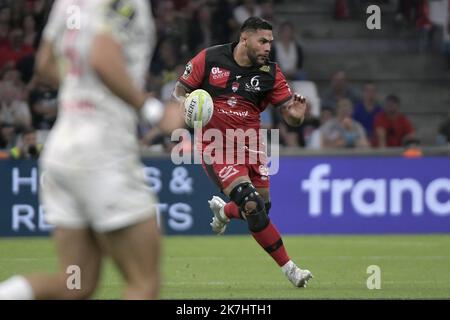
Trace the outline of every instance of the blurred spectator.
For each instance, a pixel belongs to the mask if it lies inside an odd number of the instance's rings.
[[[414,20],[415,12],[414,8],[415,9],[417,5],[418,0],[398,0],[397,3],[397,10],[395,19],[397,22],[401,22],[405,20],[408,21]]]
[[[177,77],[166,82],[164,84],[161,88],[160,93],[160,97],[162,101],[162,102],[166,103],[167,102],[172,98],[172,94],[175,87],[175,85],[179,76],[183,73],[185,69],[185,65],[180,64],[176,66],[174,70],[174,74],[178,76]]]
[[[299,133],[298,138],[298,142],[301,147],[311,148],[314,143],[314,134],[319,130],[321,123],[320,119],[313,116],[311,112],[311,106],[307,103],[307,110],[305,114],[305,118],[301,126],[297,128]]]
[[[272,0],[261,0],[260,2],[260,6],[261,12],[260,17],[270,22],[275,30],[276,29],[277,29],[278,22],[277,21],[276,16],[274,11],[273,2]]]
[[[167,83],[177,79],[178,74],[176,68],[180,64],[179,61],[180,60],[176,50],[175,51],[175,46],[170,38],[166,38],[161,42],[159,46],[156,50],[150,69],[151,77],[150,82],[152,86],[152,91],[160,91],[163,86]]]
[[[386,99],[384,108],[375,118],[374,126],[376,134],[375,146],[382,147],[398,147],[403,146],[406,141],[406,139],[414,137],[414,129],[411,123],[407,117],[399,111],[400,104],[400,100],[397,96],[390,94]]]
[[[239,29],[239,25],[234,18],[233,13],[234,4],[234,0],[219,0],[212,15],[214,23],[212,25],[213,38],[216,44],[221,44],[235,41],[237,37],[237,33]]]
[[[301,80],[305,78],[300,71],[303,67],[303,49],[297,41],[296,42],[294,25],[290,22],[285,22],[281,24],[279,32],[279,38],[275,42],[272,48],[272,59],[278,63],[281,69],[288,80]]]
[[[438,131],[437,143],[440,145],[449,144],[450,142],[450,108],[448,111],[447,119],[440,124]]]
[[[420,26],[429,23],[427,9],[428,11],[428,0],[398,0],[396,19],[397,22],[404,22],[418,26]]]
[[[192,0],[171,0],[171,1],[173,4],[174,9],[178,11],[181,10],[185,10],[189,5],[191,1]]]
[[[24,43],[24,35],[22,29],[16,28],[10,32],[10,47],[0,48],[0,68],[7,63],[12,63],[14,64],[22,58],[26,56],[34,53],[33,47]]]
[[[9,5],[11,9],[10,25],[14,28],[21,28],[22,26],[23,17],[24,9],[24,1],[11,1]]]
[[[375,144],[374,121],[375,117],[378,113],[382,111],[381,106],[377,103],[376,98],[376,88],[374,84],[369,82],[364,85],[362,101],[354,106],[353,115],[351,116],[363,126],[370,141],[373,147]]]
[[[261,12],[261,8],[256,2],[256,0],[243,0],[243,3],[235,8],[233,12],[234,17],[238,23],[239,24],[241,25],[247,19],[252,16],[261,17],[262,11]]]
[[[10,82],[2,82],[0,89],[0,95],[2,98],[0,101],[0,122],[9,123],[15,126],[18,130],[22,130],[26,128],[31,126],[31,115],[27,103],[21,100],[20,93],[19,89]]]
[[[33,46],[36,50],[38,48],[42,35],[43,29],[47,20],[49,13],[54,2],[54,0],[30,0],[26,2],[26,8],[25,13],[30,14],[34,17],[36,34]]]
[[[15,146],[16,138],[16,133],[14,125],[10,123],[2,122],[0,120],[0,149],[3,149],[8,150],[14,147]]]
[[[305,113],[305,117],[303,123],[298,127],[292,127],[282,122],[279,123],[280,134],[286,146],[293,147],[310,147],[311,143],[312,136],[314,131],[320,127],[320,120],[312,115],[311,110],[311,106],[307,101],[307,108]]]
[[[428,0],[421,0],[419,4],[419,8],[418,10],[419,14],[416,22],[416,26],[419,30],[420,34],[420,39],[419,48],[423,51],[431,49],[433,36],[435,29],[430,19],[430,13]]]
[[[32,124],[35,129],[40,130],[50,130],[55,122],[57,114],[57,91],[48,86],[41,84],[31,91],[28,100],[31,111],[32,117]]]
[[[37,142],[37,132],[33,129],[26,129],[22,134],[18,144],[10,150],[10,157],[13,159],[37,159],[42,151],[42,145]]]
[[[172,1],[163,1],[159,3],[159,4],[154,13],[156,18],[155,21],[157,30],[158,38],[161,42],[166,39],[170,39],[178,44],[178,48],[180,52],[184,51],[183,45],[187,38],[187,31],[186,18],[184,12],[179,12],[175,10],[174,5]]]
[[[4,85],[3,84],[3,83],[8,82],[12,84],[17,87],[22,87],[23,84],[21,80],[21,75],[19,71],[10,64],[8,64],[3,67],[0,72],[0,86]]]
[[[348,86],[346,75],[344,71],[338,71],[332,76],[331,83],[330,87],[325,91],[322,97],[322,104],[332,108],[336,108],[337,102],[342,99],[346,98],[350,100],[353,105],[359,102],[360,100],[358,96],[354,90]]]
[[[11,25],[11,8],[8,6],[4,6],[6,7],[0,8],[0,24],[5,24],[9,26]]]
[[[24,40],[24,44],[32,47],[35,45],[36,31],[36,24],[34,16],[30,14],[24,17],[23,22]]]
[[[333,109],[326,106],[322,106],[320,109],[319,126],[317,129],[313,130],[308,140],[309,140],[307,144],[306,143],[306,148],[318,150],[322,148],[322,135],[321,128],[323,128],[325,123],[326,123],[331,120],[334,119],[334,111]]]
[[[212,38],[212,31],[211,14],[209,6],[200,6],[194,13],[191,21],[188,28],[188,47],[191,52],[198,52],[205,48],[212,46],[213,39]]]
[[[335,116],[334,109],[327,106],[323,106],[321,107],[320,116],[320,122],[321,126],[322,126],[329,121],[333,119],[334,119]]]
[[[4,48],[8,48],[10,46],[9,33],[9,25],[5,22],[0,22],[0,49]]]
[[[47,18],[52,5],[54,1],[50,0],[34,0],[32,3],[31,7],[31,12],[35,19],[37,29],[38,33],[40,33],[44,27]]]
[[[397,13],[395,19],[397,23],[404,23],[415,26],[419,30],[420,34],[420,41],[419,45],[421,50],[426,50],[430,48],[432,43],[432,39],[435,29],[432,24],[430,18],[430,13],[429,0],[399,0],[398,2]]]
[[[365,148],[369,146],[364,129],[358,122],[352,119],[352,102],[348,99],[340,99],[337,105],[337,117],[328,121],[321,127],[322,141],[322,146],[326,148]]]
[[[419,140],[415,138],[410,138],[412,139],[407,139],[405,143],[405,151],[403,152],[403,156],[407,158],[416,158],[421,157],[423,156],[423,152],[420,147],[420,142]]]
[[[20,59],[16,64],[16,68],[17,70],[20,74],[20,78],[23,83],[28,84],[32,79],[34,75],[34,70],[35,56],[34,54],[30,54]]]
[[[350,10],[348,0],[335,0],[334,11],[334,15],[335,19],[340,20],[342,20],[350,18]]]

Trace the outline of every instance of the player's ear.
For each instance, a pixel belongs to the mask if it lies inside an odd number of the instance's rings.
[[[240,34],[242,35],[240,36],[241,40],[245,46],[247,46],[247,42],[249,38],[249,33],[246,31]]]
[[[246,38],[243,33],[240,35],[240,43],[241,41],[244,45],[246,42]]]

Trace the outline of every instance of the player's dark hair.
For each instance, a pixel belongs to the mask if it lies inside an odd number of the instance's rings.
[[[263,30],[271,30],[273,29],[271,24],[267,21],[258,17],[251,17],[246,20],[245,20],[240,29],[240,33],[242,33],[246,31],[256,31],[260,29]]]

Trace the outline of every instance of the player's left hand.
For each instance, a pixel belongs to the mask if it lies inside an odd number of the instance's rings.
[[[306,105],[306,99],[305,97],[295,93],[293,97],[287,106],[286,108],[287,112],[290,117],[295,119],[298,121],[302,121],[304,117],[306,110],[307,106]]]

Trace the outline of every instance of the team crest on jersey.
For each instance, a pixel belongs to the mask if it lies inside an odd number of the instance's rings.
[[[225,88],[229,77],[230,76],[230,72],[229,70],[218,67],[212,67],[210,72],[209,79],[209,83],[214,86],[219,87]]]
[[[262,66],[259,70],[265,72],[270,72],[270,66],[266,65]]]
[[[237,103],[237,99],[233,96],[231,97],[227,100],[227,104],[231,107],[235,107]]]
[[[184,78],[182,79],[188,79],[191,74],[193,69],[193,65],[191,61],[186,64],[185,70],[182,77]]]
[[[232,83],[232,87],[231,87],[233,92],[236,93],[238,91],[240,84],[236,81]]]

